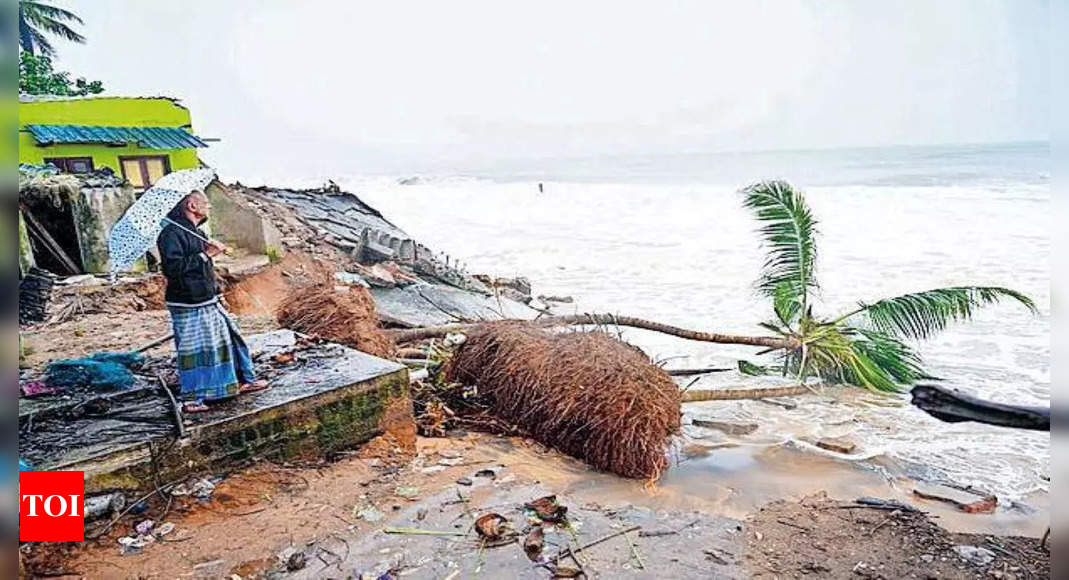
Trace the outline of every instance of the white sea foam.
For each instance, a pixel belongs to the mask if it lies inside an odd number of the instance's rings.
[[[530,277],[536,294],[575,295],[571,310],[625,313],[698,329],[750,334],[762,332],[755,324],[770,317],[770,306],[751,290],[763,259],[753,219],[743,210],[734,187],[671,183],[608,183],[544,182],[544,194],[534,182],[497,182],[473,179],[422,181],[409,185],[383,179],[342,181],[422,242],[463,258],[473,271]],[[1011,286],[1032,296],[1042,312],[1038,317],[1013,304],[984,309],[971,323],[956,325],[935,339],[917,345],[930,371],[951,386],[1001,401],[1045,405],[1049,399],[1049,189],[1045,183],[1028,183],[1015,186],[832,186],[807,188],[807,196],[820,223],[818,275],[822,285],[817,311],[831,315],[851,308],[856,302],[948,285],[983,284]],[[942,424],[906,404],[898,407],[809,403],[789,412],[759,403],[738,402],[717,405],[724,413],[740,413],[768,420],[784,439],[843,432],[823,425],[851,418],[850,437],[867,447],[945,478],[978,485],[1009,497],[1020,497],[1045,485],[1038,476],[1049,471],[1049,437],[1045,434],[967,424]],[[753,349],[688,342],[640,330],[624,333],[654,356],[688,355],[674,366],[733,365],[738,358],[753,359]],[[720,373],[701,380],[700,387],[754,384],[736,373]]]

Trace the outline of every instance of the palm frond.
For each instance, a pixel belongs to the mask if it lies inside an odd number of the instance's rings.
[[[49,20],[65,22],[74,22],[80,24],[84,24],[81,18],[71,11],[35,0],[19,0],[19,8],[26,13],[27,18],[32,22],[36,23],[40,23],[45,20]]]
[[[79,43],[85,43],[85,37],[75,31],[66,24],[52,20],[39,23],[39,26],[46,32],[69,41]]]
[[[39,31],[31,27],[28,32],[32,44],[37,52],[42,55],[51,57],[55,57],[55,49],[47,38]]]
[[[952,322],[971,318],[975,310],[983,306],[995,303],[1003,299],[1012,299],[1022,304],[1033,313],[1037,312],[1034,302],[1024,294],[1007,288],[997,287],[964,286],[937,289],[885,299],[869,304],[861,303],[859,309],[842,318],[849,318],[858,315],[865,317],[874,329],[886,334],[903,338],[924,339],[944,329]]]
[[[737,363],[739,372],[744,375],[751,376],[762,376],[770,374],[769,368],[764,366],[759,365],[743,360],[738,360]]]
[[[766,224],[759,230],[764,240],[768,253],[757,287],[765,295],[775,298],[780,295],[779,300],[785,304],[785,297],[793,297],[804,311],[809,291],[816,287],[813,271],[816,257],[815,234],[816,221],[806,203],[803,195],[784,181],[766,181],[749,186],[742,191],[745,195],[744,206],[753,211],[756,218]]]
[[[875,331],[863,329],[849,329],[861,336],[852,342],[853,349],[866,357],[882,370],[896,383],[903,385],[910,385],[920,379],[929,376],[922,367],[922,362],[918,354],[905,344],[894,337]]]
[[[72,23],[83,24],[82,20],[73,12],[38,1],[28,0],[19,0],[19,10],[20,46],[32,54],[37,52],[53,57],[56,51],[44,34],[48,33],[73,42],[84,43],[86,39],[67,24]]]
[[[797,296],[789,284],[781,283],[776,287],[773,299],[773,307],[778,319],[787,329],[791,329],[793,324],[797,321],[798,317],[802,310],[802,306]]]

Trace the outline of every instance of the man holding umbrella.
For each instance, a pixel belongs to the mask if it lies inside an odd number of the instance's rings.
[[[185,404],[186,412],[200,412],[208,410],[206,403],[266,388],[266,382],[255,380],[252,362],[246,344],[233,320],[220,303],[215,280],[213,257],[227,250],[226,246],[205,236],[198,226],[208,219],[211,205],[206,195],[197,189],[180,201],[168,214],[157,242],[163,272],[167,281],[165,299],[172,318],[181,390],[189,399]]]

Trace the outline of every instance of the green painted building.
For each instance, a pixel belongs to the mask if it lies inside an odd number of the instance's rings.
[[[20,95],[18,112],[19,132],[18,138],[19,162],[35,164],[51,163],[67,173],[86,173],[108,167],[136,188],[147,188],[161,176],[172,171],[200,166],[196,149],[208,145],[193,133],[190,112],[175,99],[163,97],[106,97],[102,96],[70,97]]]

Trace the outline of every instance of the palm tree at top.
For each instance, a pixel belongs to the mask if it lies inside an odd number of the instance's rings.
[[[56,36],[77,43],[84,43],[86,38],[74,30],[68,23],[84,24],[81,18],[72,12],[37,0],[19,0],[18,14],[19,42],[21,49],[32,55],[55,56],[55,50],[46,35]]]
[[[935,289],[860,304],[854,309],[831,319],[813,315],[812,297],[817,285],[814,270],[816,259],[816,222],[802,194],[783,181],[765,181],[743,189],[744,204],[764,226],[759,230],[769,252],[756,288],[772,300],[775,320],[760,325],[786,339],[784,347],[767,349],[760,354],[776,352],[780,362],[767,368],[740,360],[740,370],[749,374],[760,374],[772,371],[795,376],[801,381],[813,376],[831,383],[845,383],[885,392],[896,392],[926,376],[919,356],[903,340],[925,339],[942,330],[952,321],[969,319],[978,307],[1008,298],[1017,301],[1033,312],[1037,310],[1031,299],[1019,292],[1004,287],[960,286]]]

